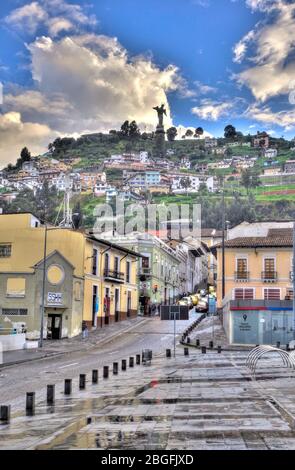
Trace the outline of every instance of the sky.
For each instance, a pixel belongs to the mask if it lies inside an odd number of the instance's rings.
[[[24,144],[35,154],[44,153],[49,142],[60,136],[77,136],[84,133],[118,129],[124,120],[136,120],[142,130],[153,130],[157,119],[153,106],[164,103],[167,109],[166,128],[174,124],[179,130],[179,137],[189,128],[203,127],[207,135],[222,136],[225,125],[230,124],[246,134],[264,130],[277,137],[294,138],[295,132],[295,0],[123,0],[8,0],[0,2],[0,81],[3,86],[3,98],[0,102],[0,165],[15,161]]]

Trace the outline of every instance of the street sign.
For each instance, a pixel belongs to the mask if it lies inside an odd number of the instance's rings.
[[[173,321],[174,327],[174,357],[176,357],[176,321],[183,320],[189,320],[189,310],[188,306],[181,306],[169,305],[167,306],[161,306],[160,312],[161,320],[166,321]]]
[[[161,320],[167,321],[180,320],[189,320],[189,310],[188,306],[175,306],[170,305],[166,306],[161,306],[161,312],[160,310],[161,316]]]

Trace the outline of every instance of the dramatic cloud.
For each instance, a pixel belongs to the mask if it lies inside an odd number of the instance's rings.
[[[47,126],[28,122],[24,123],[21,118],[21,114],[16,112],[12,112],[0,115],[0,163],[1,167],[10,162],[14,162],[23,147],[29,142],[30,149],[33,153],[37,154],[41,152],[43,153],[48,143],[49,139],[55,136],[55,133]]]
[[[295,30],[294,25],[295,9],[295,5],[285,0],[270,1],[264,0],[258,1],[248,0],[248,5],[254,9],[259,9],[266,12],[268,19],[266,23],[257,25],[256,29],[251,31],[235,46],[234,51],[235,55],[234,60],[239,63],[245,58],[249,49],[256,51],[248,58],[254,65],[246,69],[236,76],[237,81],[241,84],[249,87],[255,98],[260,101],[264,102],[273,97],[289,93],[289,85],[291,81],[295,79],[295,60],[294,56],[295,48]]]
[[[209,99],[200,100],[202,101],[199,106],[192,108],[191,112],[200,118],[206,120],[217,121],[221,117],[227,115],[234,106],[234,102],[221,102],[213,101]]]
[[[153,107],[161,103],[165,104],[167,111],[166,125],[172,124],[167,96],[167,92],[179,90],[183,91],[183,82],[176,67],[171,65],[162,70],[154,64],[150,58],[142,56],[130,58],[127,51],[120,45],[116,38],[110,38],[105,36],[86,35],[66,38],[59,41],[54,41],[46,36],[38,39],[28,47],[31,54],[33,79],[37,82],[39,93],[34,95],[38,107],[38,100],[47,103],[53,95],[57,101],[57,108],[55,128],[65,132],[78,132],[88,130],[109,129],[114,126],[118,126],[126,119],[135,119],[141,126],[154,126],[156,117]],[[29,100],[24,96],[13,98],[23,106],[27,106],[27,111],[30,106]],[[49,114],[55,109],[54,102],[49,112],[44,109],[44,115]],[[70,107],[71,111],[63,115]],[[13,100],[10,96],[9,103]]]
[[[94,26],[97,22],[95,16],[87,16],[80,5],[70,4],[63,0],[39,0],[23,6],[12,11],[5,19],[6,24],[15,29],[21,32],[25,32],[31,34],[37,34],[41,29],[46,30],[53,38],[63,31],[76,30],[83,26]]]
[[[295,129],[295,108],[290,110],[286,111],[273,112],[269,106],[264,106],[260,107],[256,103],[247,109],[245,116],[256,120],[257,121],[264,123],[271,126],[273,125],[277,125],[285,128],[286,132],[290,130]]]

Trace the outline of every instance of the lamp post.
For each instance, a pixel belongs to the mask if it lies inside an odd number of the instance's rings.
[[[292,270],[293,292],[293,336],[295,341],[295,221],[293,224],[293,259]]]
[[[225,217],[225,205],[224,186],[224,181],[223,179],[222,199],[222,302],[225,296],[225,222],[226,224]]]

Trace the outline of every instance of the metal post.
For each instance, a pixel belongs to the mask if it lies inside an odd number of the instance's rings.
[[[225,295],[225,206],[224,187],[224,182],[223,180],[222,200],[222,300],[224,299]]]
[[[97,384],[98,382],[98,371],[99,370],[96,369],[92,370],[92,382],[93,384]]]
[[[80,374],[79,379],[79,388],[80,390],[84,390],[86,385],[86,374]]]
[[[1,405],[0,410],[0,421],[7,422],[5,423],[9,423],[10,419],[11,411],[11,406],[9,405]]]
[[[293,284],[293,337],[295,341],[295,223],[294,221],[293,228],[293,264],[292,269],[293,267],[293,275],[292,273],[293,280],[292,278]]]
[[[46,270],[46,263],[47,243],[47,226],[45,223],[45,232],[44,243],[43,264],[43,268],[42,289],[42,294],[41,313],[40,334],[39,347],[43,347],[43,335],[44,325],[45,305],[45,290]]]
[[[26,410],[27,414],[34,414],[35,410],[35,392],[27,392],[26,395]]]
[[[174,359],[176,356],[176,313],[174,310]]]

